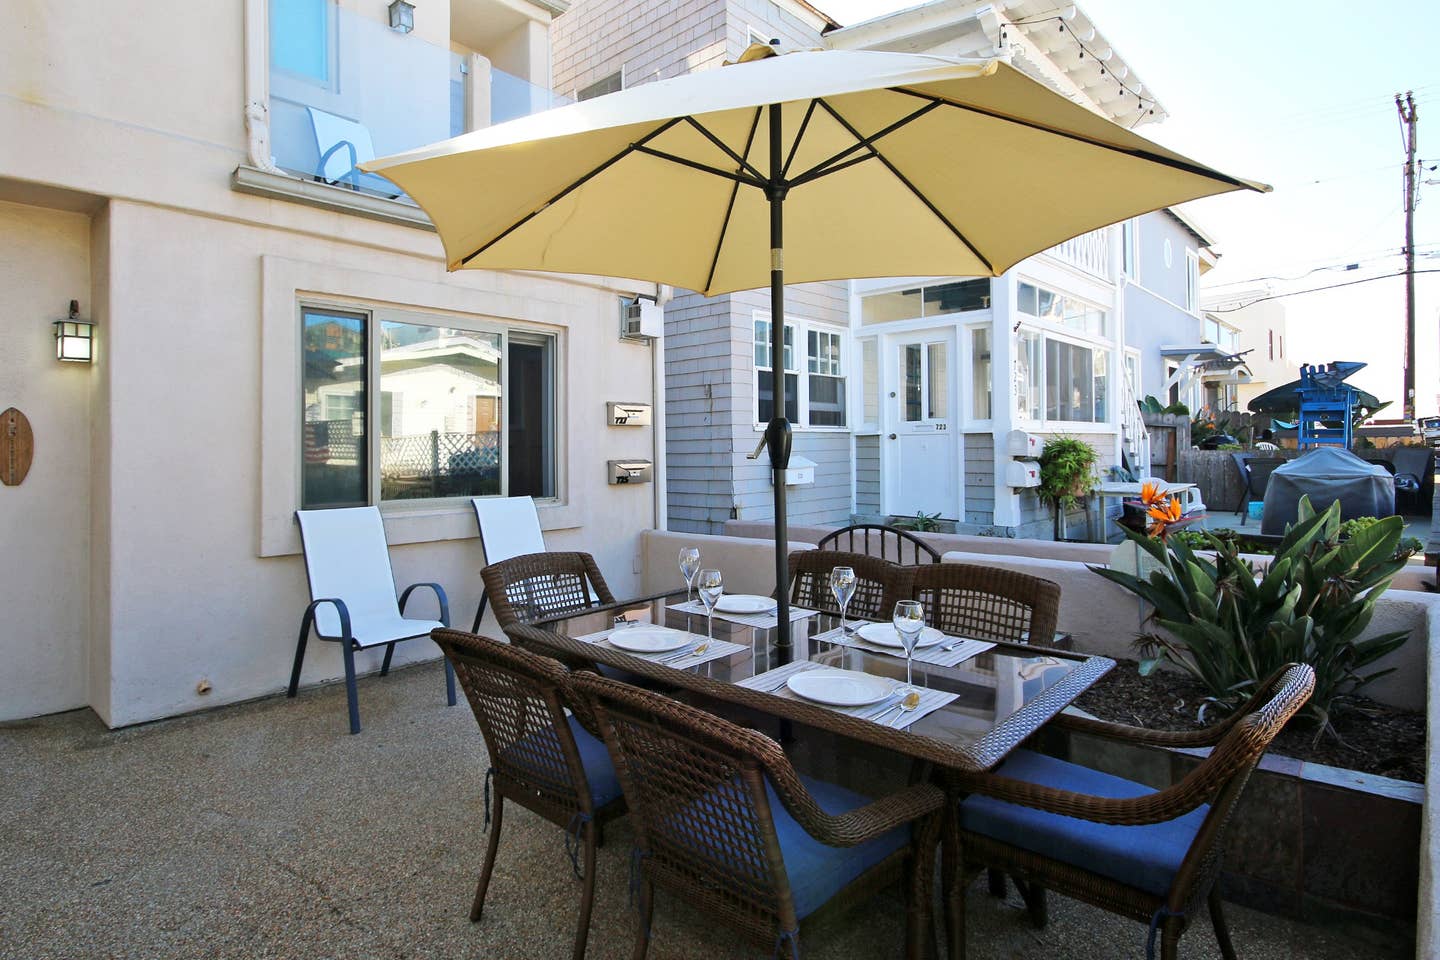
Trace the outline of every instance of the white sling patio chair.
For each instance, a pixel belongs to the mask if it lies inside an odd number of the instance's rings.
[[[344,665],[351,734],[360,730],[354,661],[354,651],[386,646],[380,674],[387,675],[396,642],[429,636],[433,629],[449,625],[448,598],[438,583],[418,583],[407,587],[396,602],[395,583],[380,513],[376,506],[296,511],[300,526],[311,601],[302,619],[287,696],[296,696],[308,637],[313,626],[317,638],[341,643]],[[419,587],[432,588],[440,605],[440,620],[422,620],[403,617],[410,594]],[[445,664],[448,704],[456,704],[454,669],[447,658]]]
[[[486,564],[492,564],[518,556],[547,551],[533,497],[517,497],[478,497],[472,498]],[[483,588],[471,633],[478,633],[489,598]]]

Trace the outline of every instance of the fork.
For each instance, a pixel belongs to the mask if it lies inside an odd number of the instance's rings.
[[[705,641],[681,651],[657,660],[656,662],[666,664],[680,661],[693,656],[699,656],[708,650],[709,646],[709,642]]]

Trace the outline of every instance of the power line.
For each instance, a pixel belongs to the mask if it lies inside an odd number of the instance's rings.
[[[1406,276],[1406,271],[1384,274],[1341,283],[1307,289],[1275,294],[1254,298],[1239,306],[1222,309],[1206,309],[1204,313],[1220,314],[1238,312],[1258,303],[1271,300],[1340,288],[1382,280],[1402,277]],[[1440,268],[1413,271],[1414,274],[1440,273]]]

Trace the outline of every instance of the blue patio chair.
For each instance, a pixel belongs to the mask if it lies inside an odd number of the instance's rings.
[[[629,809],[636,837],[631,864],[631,890],[638,895],[640,918],[633,958],[643,960],[648,947],[655,887],[666,890],[763,949],[798,960],[800,925],[829,903],[850,903],[898,878],[904,883],[907,903],[907,956],[916,960],[929,932],[932,868],[944,795],[933,785],[919,784],[874,801],[831,783],[799,777],[776,741],[670,698],[587,672],[571,677],[572,687],[589,706],[609,748]]]
[[[1176,733],[1141,729],[1063,714],[1054,725],[1074,732],[1152,746],[1214,748],[1183,779],[1163,791],[1020,748],[991,774],[953,774],[956,788],[970,794],[959,806],[958,853],[964,858],[959,881],[948,894],[963,959],[965,887],[968,879],[986,867],[1014,876],[1034,920],[1043,926],[1046,916],[1044,897],[1047,888],[1150,925],[1145,951],[1152,960],[1157,935],[1164,960],[1175,959],[1180,936],[1203,902],[1207,905],[1223,957],[1236,960],[1214,885],[1220,871],[1223,832],[1252,770],[1276,735],[1311,695],[1315,677],[1308,665],[1288,665],[1264,681],[1250,701],[1224,721],[1206,730]]]

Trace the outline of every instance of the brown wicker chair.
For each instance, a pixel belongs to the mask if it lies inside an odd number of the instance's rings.
[[[798,777],[778,743],[755,731],[744,729],[691,706],[593,674],[576,673],[573,688],[588,701],[609,748],[630,807],[636,837],[632,863],[632,887],[638,887],[640,916],[634,958],[641,960],[648,949],[654,885],[668,890],[715,920],[738,928],[751,942],[792,958],[799,957],[799,924],[828,903],[853,903],[898,877],[906,883],[908,957],[917,959],[929,930],[933,858],[944,799],[937,787],[921,783],[874,801],[834,785]]]
[[[820,539],[817,544],[818,550],[835,550],[866,554],[897,563],[914,565],[941,562],[941,555],[933,546],[912,533],[892,526],[872,524],[857,524],[837,529]],[[908,550],[910,560],[905,559]]]
[[[625,802],[605,745],[565,712],[567,704],[580,709],[576,713],[589,716],[570,694],[568,672],[560,663],[504,643],[457,630],[439,629],[431,633],[456,673],[475,714],[489,754],[485,793],[485,822],[491,832],[470,915],[471,922],[479,921],[494,865],[507,798],[566,830],[566,849],[583,886],[573,957],[578,960],[584,957],[594,896],[595,852],[605,823],[625,813]],[[492,779],[494,794],[493,824],[491,820],[490,789]]]
[[[954,775],[956,788],[971,794],[960,804],[958,842],[964,861],[963,878],[987,866],[1019,878],[1032,917],[1044,923],[1044,893],[1047,888],[1150,925],[1146,955],[1152,957],[1157,932],[1163,959],[1175,958],[1180,936],[1203,900],[1207,902],[1222,956],[1235,960],[1215,883],[1220,870],[1223,831],[1250,774],[1275,736],[1311,695],[1315,674],[1308,665],[1291,665],[1268,677],[1248,703],[1225,721],[1206,730],[1184,733],[1153,731],[1065,715],[1054,723],[1070,730],[1138,744],[1193,747],[1212,746],[1214,750],[1177,784],[1160,791],[1023,749],[1015,752],[991,775]],[[953,940],[957,940],[963,957],[964,879],[949,892]]]
[[[612,604],[616,602],[592,556],[582,552],[546,552],[522,555],[488,565],[482,570],[485,592],[501,629],[571,610],[579,611],[595,603]]]
[[[942,563],[915,567],[912,573],[912,596],[923,603],[927,623],[947,634],[991,641],[1019,643],[1028,641],[1040,646],[1053,646],[1062,588],[1052,581],[1012,571],[971,564]]]
[[[863,554],[831,550],[802,550],[789,554],[788,570],[791,587],[791,604],[821,611],[838,617],[840,611],[829,588],[829,575],[836,566],[849,566],[855,570],[858,585],[846,612],[849,617],[881,621],[889,621],[896,602],[909,598],[911,571],[917,568],[903,566]]]

